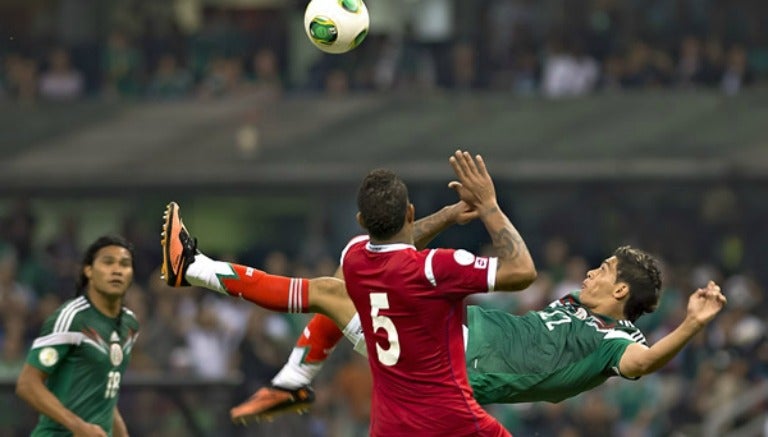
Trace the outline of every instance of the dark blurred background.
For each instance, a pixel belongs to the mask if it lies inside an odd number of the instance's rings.
[[[308,316],[274,314],[240,301],[193,289],[171,290],[159,280],[159,227],[163,207],[170,199],[180,202],[185,222],[209,255],[258,267],[276,274],[307,277],[332,274],[346,240],[361,231],[354,222],[356,184],[372,167],[392,167],[407,181],[419,216],[453,202],[447,158],[458,146],[483,154],[494,177],[502,206],[522,232],[540,270],[539,280],[522,294],[478,297],[473,302],[518,313],[540,307],[577,287],[588,270],[624,243],[651,251],[663,260],[665,291],[659,310],[637,323],[652,343],[682,321],[688,294],[712,278],[722,284],[728,308],[667,367],[636,382],[615,381],[563,403],[490,406],[489,410],[519,436],[768,436],[768,361],[765,252],[768,245],[768,2],[753,0],[368,0],[372,31],[362,46],[342,56],[324,55],[309,44],[303,29],[303,0],[2,0],[0,12],[0,436],[27,436],[37,417],[13,395],[13,383],[44,318],[71,295],[83,248],[101,233],[120,232],[137,245],[136,280],[126,299],[143,326],[120,397],[120,408],[133,436],[366,436],[371,379],[366,362],[341,343],[316,383],[318,401],[310,413],[243,428],[229,425],[227,410],[269,379],[283,363]],[[485,253],[489,240],[479,223],[448,230],[433,243]]]

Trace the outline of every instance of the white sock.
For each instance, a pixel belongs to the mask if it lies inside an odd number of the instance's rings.
[[[295,347],[285,365],[272,380],[272,384],[289,389],[296,389],[302,386],[311,384],[314,379],[322,369],[323,363],[309,364],[302,361],[306,352],[304,347]],[[366,357],[367,353],[359,316],[360,315],[356,314],[342,331],[344,335],[354,346],[354,350]]]
[[[206,288],[222,294],[227,294],[226,289],[219,279],[219,275],[231,277],[237,274],[229,263],[214,260],[201,253],[195,254],[195,261],[188,266],[186,273],[185,278],[191,285]]]
[[[367,357],[367,351],[364,337],[359,316],[357,312],[342,331],[344,335],[353,345],[353,349],[360,354]]]
[[[323,363],[313,364],[302,362],[306,351],[304,347],[294,347],[287,362],[283,367],[271,381],[273,385],[289,389],[296,389],[303,386],[311,384],[312,380],[315,378],[322,368]]]

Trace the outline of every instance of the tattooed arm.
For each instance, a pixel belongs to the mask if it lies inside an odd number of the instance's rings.
[[[430,215],[417,220],[414,224],[414,244],[419,250],[424,249],[431,240],[444,230],[454,224],[465,224],[478,217],[478,213],[462,200],[454,204],[449,205]]]
[[[498,204],[493,181],[488,173],[482,158],[478,155],[473,159],[468,152],[457,151],[449,160],[460,181],[453,181],[448,185],[457,191],[461,199],[477,211],[489,234],[498,259],[495,287],[496,290],[516,291],[527,288],[536,278],[536,270],[529,252],[520,234],[500,208]]]

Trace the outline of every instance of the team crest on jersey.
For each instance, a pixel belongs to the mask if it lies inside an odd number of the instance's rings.
[[[59,358],[57,350],[52,347],[44,347],[39,353],[38,357],[41,364],[47,367],[50,367],[56,364]]]
[[[574,316],[581,320],[586,320],[589,314],[588,314],[587,310],[581,307],[580,307],[575,311]]]
[[[110,360],[113,366],[118,366],[122,363],[123,359],[123,351],[121,346],[117,343],[112,343],[110,346]]]
[[[486,269],[488,265],[488,259],[486,258],[482,258],[478,257],[475,261],[474,267],[477,269]]]

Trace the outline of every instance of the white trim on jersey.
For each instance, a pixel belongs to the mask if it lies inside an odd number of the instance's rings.
[[[68,304],[62,309],[57,318],[54,327],[53,332],[64,332],[68,331],[75,316],[79,312],[90,307],[90,304],[84,296],[81,296]]]
[[[392,252],[402,250],[411,249],[416,250],[415,246],[410,244],[401,243],[385,244],[379,245],[373,244],[369,241],[366,245],[366,250],[373,252],[380,253]]]
[[[78,345],[87,337],[82,333],[76,332],[55,332],[45,336],[36,338],[33,342],[31,349],[36,349],[41,347],[63,345],[65,344]]]
[[[622,331],[614,329],[612,329],[605,334],[604,339],[608,340],[613,339],[625,339],[633,342],[637,342],[636,341],[629,333]]]
[[[288,313],[301,313],[302,304],[301,283],[301,278],[291,278],[289,288]]]
[[[341,253],[340,258],[339,264],[343,266],[343,262],[345,255],[349,249],[352,245],[362,241],[367,240],[370,238],[368,235],[360,235],[351,239],[344,248]]]
[[[427,256],[425,261],[424,270],[425,275],[428,281],[434,286],[437,286],[433,268],[432,263],[433,258],[437,250],[432,248]]]
[[[498,257],[489,257],[487,273],[488,291],[490,292],[495,290],[495,283],[498,266]]]

